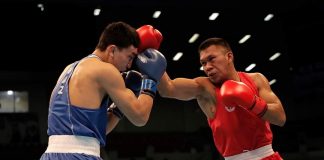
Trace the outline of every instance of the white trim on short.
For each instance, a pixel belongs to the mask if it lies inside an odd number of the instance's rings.
[[[100,147],[99,142],[96,138],[83,136],[67,135],[53,135],[49,137],[48,147],[45,153],[82,153],[95,156],[100,157]]]
[[[225,160],[259,160],[263,158],[267,157],[273,154],[274,154],[274,152],[270,143],[269,145],[268,145],[258,148],[257,149],[245,152],[236,155],[225,157],[224,156]]]

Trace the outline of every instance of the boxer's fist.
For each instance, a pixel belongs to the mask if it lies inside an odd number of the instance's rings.
[[[250,111],[259,117],[263,116],[267,110],[267,105],[265,101],[253,93],[253,91],[247,85],[242,82],[239,82],[231,80],[226,80],[222,85],[220,91],[220,95],[225,106],[238,106],[243,107]]]
[[[155,96],[157,89],[157,85],[165,71],[167,66],[167,62],[163,54],[158,51],[154,49],[150,48],[151,49],[146,49],[143,53],[139,54],[136,60],[136,64],[138,68],[143,75],[144,77],[142,83],[142,90],[141,92],[149,95],[153,97]]]
[[[151,48],[155,49],[159,49],[161,43],[163,39],[163,37],[160,31],[159,31],[152,26],[150,25],[145,25],[137,29],[137,33],[139,34],[140,42],[140,46],[139,44],[138,51],[139,53],[144,51],[146,49]]]
[[[139,54],[136,60],[136,64],[139,70],[143,75],[147,75],[150,79],[152,79],[157,82],[160,81],[161,78],[166,69],[167,66],[167,62],[163,54],[158,51],[158,50],[153,49],[149,48],[151,49],[147,49],[143,52]]]
[[[123,72],[122,75],[124,79],[126,87],[133,91],[134,94],[138,97],[140,93],[142,82],[142,74],[134,70],[131,70],[127,72]]]

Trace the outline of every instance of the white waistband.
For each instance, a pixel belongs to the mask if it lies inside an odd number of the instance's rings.
[[[257,149],[245,152],[235,155],[227,157],[225,157],[225,160],[259,160],[263,158],[267,157],[273,154],[274,154],[274,152],[271,144],[264,146]]]
[[[100,157],[100,147],[99,142],[96,138],[83,136],[67,135],[53,135],[49,137],[48,147],[47,148],[46,153],[82,153],[95,156]]]

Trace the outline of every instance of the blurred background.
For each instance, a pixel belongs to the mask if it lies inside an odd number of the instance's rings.
[[[324,131],[322,126],[324,109],[323,103],[324,93],[324,66],[322,45],[324,47],[324,1],[318,0],[271,1],[215,0],[105,0],[5,0],[0,2],[0,44],[1,48],[0,67],[0,151],[1,159],[39,159],[47,145],[47,118],[49,97],[58,77],[65,66],[89,54],[94,50],[101,32],[106,25],[115,21],[124,21],[136,28],[149,23],[162,32],[164,38],[160,50],[168,60],[167,70],[171,78],[182,77],[192,78],[204,75],[200,65],[197,49],[199,44],[208,37],[222,37],[229,41],[233,50],[237,70],[249,72],[261,72],[269,79],[272,89],[282,101],[287,117],[287,121],[284,127],[271,126],[274,134],[273,148],[281,153],[284,160],[324,160]],[[114,131],[107,136],[107,146],[102,149],[102,158],[108,160],[222,160],[215,147],[205,116],[199,108],[196,101],[182,101],[161,98],[158,94],[148,124],[143,127],[135,127],[125,118]]]

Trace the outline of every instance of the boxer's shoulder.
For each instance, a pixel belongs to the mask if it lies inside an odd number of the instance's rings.
[[[214,97],[215,95],[215,85],[213,85],[213,84],[209,79],[208,77],[198,77],[196,78],[195,79],[196,83],[198,83],[198,84],[201,88],[202,89],[202,93],[201,94],[205,97]]]

